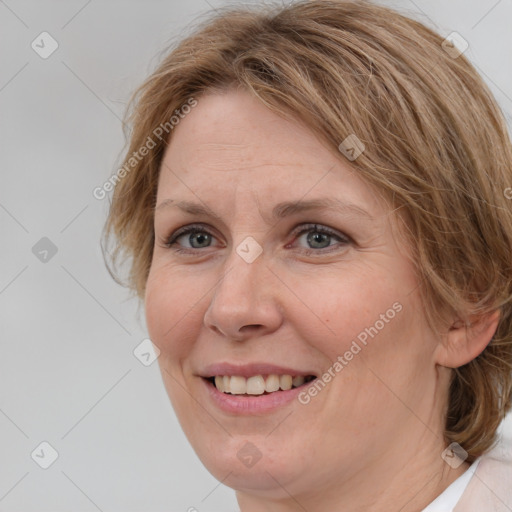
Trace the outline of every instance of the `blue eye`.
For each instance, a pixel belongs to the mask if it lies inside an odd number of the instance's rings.
[[[204,227],[191,225],[179,230],[175,233],[171,235],[165,243],[167,247],[178,245],[183,246],[185,250],[206,248],[210,246],[215,237],[208,231]],[[184,242],[178,243],[179,239],[183,239]]]
[[[351,241],[349,237],[324,226],[320,226],[315,224],[300,225],[292,234],[294,238],[291,244],[286,245],[286,248],[293,248],[293,243],[299,241],[298,248],[309,254],[320,254],[334,250],[342,246],[348,245]],[[205,249],[212,247],[217,239],[211,232],[201,225],[189,225],[178,230],[167,238],[164,243],[165,247],[171,248],[177,252],[192,253],[198,250]]]
[[[303,239],[307,245],[303,247],[310,252],[319,252],[319,250],[326,249],[338,244],[346,245],[350,242],[349,238],[326,227],[313,224],[314,225],[301,226],[299,231],[296,236],[295,240]]]

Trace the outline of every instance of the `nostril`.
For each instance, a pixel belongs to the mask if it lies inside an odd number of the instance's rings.
[[[260,324],[253,324],[249,325],[246,325],[240,328],[240,331],[244,331],[247,330],[251,331],[252,330],[256,330],[262,327],[264,327]]]

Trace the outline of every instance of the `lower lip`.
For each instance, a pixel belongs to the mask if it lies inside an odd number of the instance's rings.
[[[209,394],[217,406],[225,412],[239,414],[254,414],[271,412],[284,406],[290,403],[297,398],[300,393],[305,389],[310,382],[299,387],[284,391],[279,391],[264,395],[250,397],[239,395],[234,395],[221,392],[209,381],[204,378],[201,378]]]

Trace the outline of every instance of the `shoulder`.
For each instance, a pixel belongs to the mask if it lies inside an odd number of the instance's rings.
[[[510,446],[501,446],[482,456],[474,474],[461,498],[455,507],[454,512],[510,512],[512,509],[512,450]]]

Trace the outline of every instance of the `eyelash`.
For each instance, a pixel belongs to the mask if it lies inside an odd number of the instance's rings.
[[[192,224],[181,228],[165,239],[164,246],[173,250],[179,253],[193,254],[202,249],[198,248],[183,248],[176,245],[177,240],[183,236],[200,233],[206,233],[215,239],[215,235],[203,225],[199,224]],[[325,226],[314,224],[304,224],[296,228],[292,233],[294,237],[294,241],[304,234],[310,232],[314,232],[331,236],[339,240],[338,244],[347,245],[352,242],[351,238],[346,235],[335,231]],[[332,252],[336,246],[329,246],[321,249],[305,248],[301,250],[308,255],[313,254],[324,254],[328,252]]]

